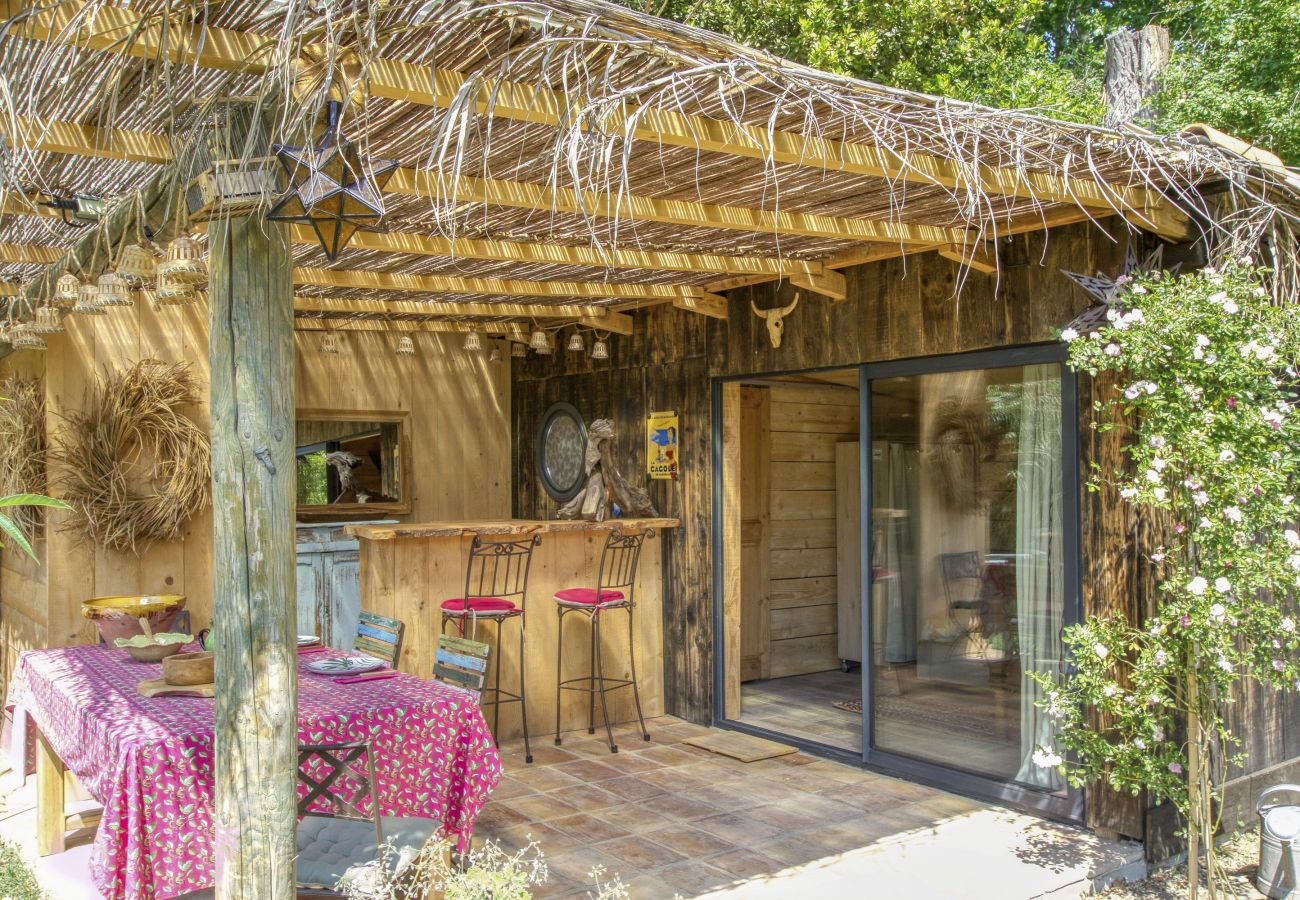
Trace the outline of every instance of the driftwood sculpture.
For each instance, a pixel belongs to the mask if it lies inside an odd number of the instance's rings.
[[[785,327],[784,318],[794,310],[799,302],[800,296],[797,292],[791,302],[787,307],[767,309],[759,309],[751,299],[751,307],[754,313],[765,321],[773,348],[780,348]]]
[[[584,519],[590,521],[603,521],[609,516],[612,505],[617,503],[623,515],[636,518],[658,516],[645,490],[632,485],[622,476],[613,460],[614,425],[610,419],[598,419],[591,423],[588,433],[588,441],[584,463],[587,478],[583,489],[557,512],[560,519]]]
[[[353,470],[362,462],[361,458],[348,451],[333,451],[325,455],[326,462],[336,470],[340,488],[338,496],[333,502],[338,503],[351,492],[355,495],[355,503],[365,504],[372,498],[360,485]]]

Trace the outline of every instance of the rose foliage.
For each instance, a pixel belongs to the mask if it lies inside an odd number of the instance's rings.
[[[1046,691],[1043,705],[1057,720],[1058,746],[1038,749],[1039,764],[1058,766],[1074,785],[1101,780],[1128,792],[1148,789],[1190,813],[1188,783],[1193,757],[1186,724],[1199,716],[1201,771],[1190,774],[1212,794],[1241,747],[1240,736],[1232,733],[1230,709],[1245,678],[1281,689],[1300,689],[1295,589],[1300,583],[1300,539],[1295,526],[1300,468],[1300,412],[1297,407],[1300,360],[1300,313],[1295,306],[1270,306],[1260,282],[1261,274],[1244,261],[1183,276],[1143,275],[1120,286],[1106,324],[1088,335],[1064,331],[1072,367],[1090,374],[1117,373],[1115,398],[1098,404],[1100,428],[1122,428],[1127,464],[1117,471],[1095,470],[1090,490],[1108,485],[1151,521],[1164,522],[1169,545],[1148,549],[1159,586],[1154,613],[1138,626],[1122,618],[1093,618],[1065,630],[1071,669],[1061,678],[1035,675]]]

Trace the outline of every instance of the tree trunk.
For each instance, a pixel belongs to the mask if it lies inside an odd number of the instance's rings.
[[[216,639],[215,832],[217,900],[287,900],[295,895],[297,719],[294,511],[294,362],[291,264],[284,226],[248,217],[213,222],[210,228],[210,336],[214,543],[214,635]]]
[[[1126,27],[1112,33],[1105,39],[1105,58],[1103,100],[1106,107],[1103,124],[1113,128],[1132,122],[1148,125],[1156,116],[1149,102],[1160,89],[1160,78],[1168,64],[1170,56],[1170,37],[1167,29],[1157,25],[1148,25],[1137,31]]]

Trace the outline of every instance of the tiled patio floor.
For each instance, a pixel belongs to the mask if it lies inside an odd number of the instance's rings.
[[[1112,870],[1141,857],[1137,846],[1108,844],[1081,831],[1021,816],[952,794],[799,753],[747,764],[680,743],[709,729],[666,717],[649,722],[652,742],[643,742],[634,726],[615,729],[620,752],[613,756],[598,735],[572,734],[557,749],[547,737],[534,745],[535,764],[524,764],[522,744],[501,747],[507,774],[480,818],[475,839],[493,838],[514,849],[536,839],[545,855],[551,875],[536,897],[585,896],[593,865],[620,876],[635,900],[727,893],[737,897],[802,895],[816,881],[831,890],[863,889],[819,896],[1037,897],[1074,886],[1077,897],[1095,869]],[[981,885],[971,885],[968,872],[942,864],[945,852],[955,865],[966,848],[979,859]],[[906,854],[896,848],[912,840],[915,865],[935,868],[922,846],[934,845],[940,872],[907,872]],[[948,884],[917,892],[917,887],[937,875]],[[876,891],[866,890],[861,877],[873,877]]]
[[[747,764],[680,743],[708,730],[665,716],[649,723],[653,741],[643,742],[633,727],[615,729],[621,752],[613,756],[597,737],[571,733],[559,749],[545,735],[534,745],[535,765],[525,765],[521,741],[501,747],[507,774],[480,817],[475,842],[491,837],[514,849],[536,838],[546,858],[551,878],[534,893],[538,897],[586,896],[593,865],[620,876],[635,900],[707,896],[720,900],[838,900],[842,897],[993,898],[1079,897],[1109,873],[1141,873],[1141,851],[1137,845],[1110,843],[1078,829],[1053,824],[936,790],[799,753]],[[66,853],[34,860],[34,778],[18,788],[11,773],[0,780],[0,836],[17,843],[36,864],[38,878],[56,900],[93,900],[87,866],[91,829],[70,836]]]

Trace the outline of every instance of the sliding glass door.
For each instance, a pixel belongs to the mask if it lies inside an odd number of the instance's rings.
[[[1058,671],[1062,663],[1061,628],[1077,615],[1077,407],[1074,390],[1056,346],[865,366],[863,408],[866,484],[863,507],[864,591],[869,612],[864,618],[864,755],[867,760],[927,774],[1069,815],[1074,803],[1058,775],[1033,763],[1034,749],[1052,743],[1052,719],[1037,705],[1042,693],[1030,673]]]

